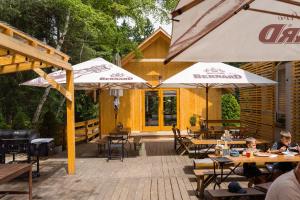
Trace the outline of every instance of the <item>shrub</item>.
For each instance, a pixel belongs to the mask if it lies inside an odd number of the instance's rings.
[[[50,111],[47,111],[44,115],[39,131],[40,131],[41,137],[55,138],[54,139],[54,141],[56,145],[61,145],[62,143],[62,131],[60,130],[60,126],[56,118],[54,113]]]
[[[2,113],[0,113],[0,129],[9,129],[9,126],[6,122],[4,118]]]
[[[196,124],[197,119],[195,114],[193,114],[190,118],[190,120],[189,121],[191,126],[195,126]]]
[[[16,114],[13,120],[12,127],[12,128],[16,130],[21,129],[27,129],[31,128],[31,123],[30,119],[24,112],[19,110]]]
[[[222,118],[223,120],[232,119],[240,119],[240,106],[236,98],[231,94],[224,94],[226,95],[222,95]],[[230,123],[225,123],[222,125],[227,126],[236,125],[238,124]]]

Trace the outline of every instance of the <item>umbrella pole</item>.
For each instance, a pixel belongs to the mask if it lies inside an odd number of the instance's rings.
[[[208,130],[208,92],[209,88],[210,87],[206,86],[206,130]]]
[[[99,115],[98,113],[99,117],[98,127],[99,131],[99,139],[101,139],[101,101],[100,103],[101,99],[101,89],[99,89],[98,101],[98,105],[99,109],[98,107],[99,111],[98,109]]]

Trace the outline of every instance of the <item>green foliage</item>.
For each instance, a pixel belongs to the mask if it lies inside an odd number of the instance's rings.
[[[195,126],[196,124],[197,119],[197,115],[193,114],[190,118],[189,121],[191,126]]]
[[[240,119],[240,106],[238,102],[235,97],[231,94],[226,94],[222,95],[222,118],[223,120],[232,119]],[[237,125],[235,124],[225,123],[222,125],[226,126]]]
[[[4,21],[22,31],[56,48],[61,46],[60,50],[71,56],[70,63],[75,64],[97,57],[102,57],[110,61],[117,51],[122,56],[134,50],[138,56],[141,56],[136,49],[138,44],[153,32],[153,26],[149,18],[151,14],[155,19],[164,23],[169,22],[167,15],[176,5],[177,0],[118,0],[118,1],[106,0],[1,0],[0,7],[0,21]],[[31,71],[0,76],[0,107],[4,120],[4,124],[11,125],[18,111],[21,110],[30,118],[32,118],[45,89],[21,86],[19,84],[28,80],[35,78],[36,74]],[[95,106],[91,104],[88,97],[79,95],[79,99],[76,104],[76,119],[89,119],[95,117]],[[63,96],[54,90],[51,90],[50,94],[45,104],[41,116],[43,116],[47,110],[52,110],[56,113]],[[59,123],[64,122],[65,114],[65,109],[61,109],[62,112],[57,119]],[[44,69],[47,73],[52,72],[51,69]],[[62,35],[65,31],[66,35]]]
[[[54,113],[50,111],[48,111],[44,114],[42,122],[39,129],[40,135],[42,137],[54,138],[54,141],[56,145],[61,145],[62,143],[63,131],[60,130],[60,125],[58,121],[57,121]]]
[[[13,120],[12,127],[13,129],[18,130],[23,129],[27,129],[31,128],[31,123],[30,119],[24,112],[19,110],[16,114]]]
[[[88,96],[83,92],[79,92],[76,94],[75,111],[76,121],[85,121],[91,119],[96,118],[98,114],[98,108],[97,104],[95,104],[90,96]]]
[[[0,115],[0,129],[9,129],[9,126],[6,122],[1,112]]]

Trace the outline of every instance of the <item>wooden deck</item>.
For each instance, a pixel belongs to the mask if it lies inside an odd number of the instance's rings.
[[[68,176],[66,172],[66,156],[62,154],[50,159],[43,161],[41,165],[41,177],[33,179],[33,199],[38,199],[55,200],[59,199],[70,200],[80,200],[85,199],[89,200],[110,199],[145,200],[189,200],[198,199],[195,194],[196,180],[192,170],[192,160],[186,156],[179,156],[173,153],[173,144],[171,140],[158,140],[160,141],[146,140],[143,144],[139,152],[129,151],[129,157],[124,159],[124,162],[117,160],[107,162],[105,158],[101,157],[97,157],[97,146],[90,144],[81,144],[77,146],[76,175]],[[1,185],[0,189],[26,189],[26,179],[15,181],[7,185]],[[20,196],[8,196],[1,198],[6,200],[11,199],[26,199],[26,197]]]

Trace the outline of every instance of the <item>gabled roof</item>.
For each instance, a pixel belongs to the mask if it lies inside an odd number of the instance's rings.
[[[161,38],[165,40],[169,43],[171,42],[171,36],[162,28],[160,27],[145,40],[140,44],[138,45],[137,49],[141,51],[142,51],[148,47],[158,39]],[[132,51],[124,57],[122,59],[122,64],[123,66],[127,64],[130,60],[135,58],[135,54],[134,51]]]

